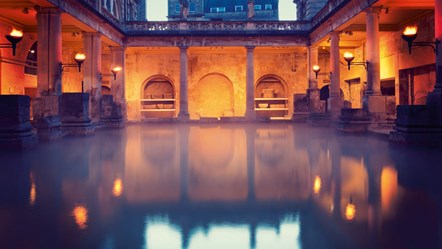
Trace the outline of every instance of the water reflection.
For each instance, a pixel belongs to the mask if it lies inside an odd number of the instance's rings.
[[[439,150],[413,150],[388,146],[386,142],[366,137],[336,136],[326,129],[312,129],[302,126],[287,124],[209,125],[162,124],[158,125],[134,125],[118,131],[104,130],[89,138],[68,138],[54,143],[44,144],[35,150],[12,154],[0,154],[0,248],[176,248],[180,249],[203,248],[406,248],[410,245],[421,248],[438,248],[441,244],[442,211],[439,158]]]

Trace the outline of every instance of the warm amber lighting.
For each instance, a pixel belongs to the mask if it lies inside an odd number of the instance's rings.
[[[116,67],[115,67],[110,71],[115,74],[121,71],[122,69],[122,67],[118,66]]]
[[[314,65],[312,68],[314,72],[319,72],[320,71],[320,67],[318,65]]]
[[[77,53],[75,56],[75,60],[77,63],[81,63],[84,62],[84,61],[86,58],[85,54],[81,53]]]
[[[29,199],[31,207],[32,206],[35,204],[36,196],[36,185],[33,183],[31,183],[30,195]]]
[[[316,176],[314,180],[313,189],[314,193],[317,194],[319,193],[321,188],[322,184],[321,178],[318,176]]]
[[[403,34],[403,35],[408,36],[413,36],[417,34],[417,26],[408,26],[404,29]]]
[[[356,208],[354,204],[350,201],[346,206],[345,211],[345,215],[346,219],[350,221],[354,219],[355,217],[356,212]]]
[[[114,80],[116,80],[116,77],[117,73],[121,71],[122,69],[123,68],[119,66],[115,66],[117,67],[114,67],[111,71],[114,77]]]
[[[15,38],[19,38],[23,37],[23,32],[14,28],[13,29],[10,33],[9,35]]]
[[[117,197],[121,196],[123,189],[123,184],[121,178],[116,178],[114,181],[113,185],[112,194],[116,197]]]
[[[83,205],[79,205],[75,207],[71,214],[74,218],[76,223],[80,229],[85,229],[87,228],[88,212],[87,208]]]
[[[351,62],[354,58],[354,57],[353,53],[349,52],[345,52],[344,54],[344,58],[347,62]]]

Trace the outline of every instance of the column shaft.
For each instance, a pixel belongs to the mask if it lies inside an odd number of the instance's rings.
[[[439,43],[439,51],[437,56],[436,54],[436,81],[435,86],[433,91],[428,94],[427,100],[427,104],[434,105],[438,105],[442,106],[442,45]],[[435,3],[435,38],[442,42],[442,1],[436,0]]]
[[[179,119],[184,120],[188,120],[189,118],[188,101],[188,54],[187,56],[188,47],[186,46],[181,46],[179,47],[180,51],[180,101],[180,110],[178,116]]]
[[[83,40],[84,50],[86,58],[83,64],[84,76],[84,91],[90,94],[90,115],[93,123],[99,122],[100,111],[101,89],[101,41],[100,34],[96,33],[83,33]]]
[[[309,81],[309,87],[308,91],[309,99],[309,107],[310,113],[319,112],[320,110],[320,98],[318,86],[318,81],[316,77],[316,75],[313,71],[313,66],[315,65],[319,65],[318,62],[318,47],[314,46],[309,46],[308,53],[308,65],[307,74]]]
[[[255,46],[246,46],[247,55],[246,64],[246,107],[245,118],[248,119],[252,120],[256,118],[255,108],[254,83],[254,52]]]
[[[331,113],[332,119],[337,119],[340,114],[340,110],[342,107],[342,99],[340,93],[340,66],[339,55],[340,57],[339,48],[339,40],[340,40],[338,32],[332,32],[330,35],[331,39],[330,58],[331,71],[332,75],[331,78],[331,82],[329,90],[330,96],[330,106],[329,108]]]
[[[39,8],[37,15],[37,35],[38,43],[37,50],[39,55],[37,61],[38,65],[37,72],[37,97],[51,95],[60,96],[62,91],[61,86],[61,68],[60,64],[62,61],[62,43],[61,20],[61,15],[59,10],[54,8]]]
[[[125,47],[110,47],[111,53],[111,66],[110,70],[118,66],[123,68],[122,70],[116,74],[116,78],[115,81],[112,77],[111,90],[113,96],[113,100],[120,106],[124,118],[127,113],[126,109],[125,88]],[[105,72],[108,73],[110,72]]]
[[[379,8],[369,8],[366,12],[366,31],[367,35],[366,52],[366,58],[369,63],[367,71],[367,84],[366,95],[380,95],[380,61],[379,38]]]

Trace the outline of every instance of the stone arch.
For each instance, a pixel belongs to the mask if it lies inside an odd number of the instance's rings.
[[[156,75],[149,78],[142,84],[140,98],[144,100],[141,103],[141,113],[143,118],[171,118],[175,116],[176,96],[176,92],[175,87],[173,83],[168,77],[161,75]]]
[[[330,84],[326,84],[328,85],[324,85],[320,90],[320,101],[324,101],[325,109],[326,110],[328,110],[328,101],[327,101],[329,97],[329,92]],[[343,100],[344,98],[344,93],[342,89],[340,87],[340,95]]]
[[[229,78],[222,74],[216,73],[211,73],[202,77],[189,91],[189,113],[191,119],[196,119],[202,117],[215,117],[234,116],[234,93],[233,84]]]
[[[35,42],[34,42],[32,46],[30,48],[27,55],[26,60],[26,64],[24,68],[24,73],[26,74],[35,75],[36,77],[37,73],[37,44],[39,43]]]
[[[101,88],[102,95],[112,95],[112,93],[110,87],[105,85],[102,85]]]
[[[156,75],[149,78],[142,84],[141,91],[141,98],[144,99],[150,99],[148,98],[157,99],[164,99],[166,98],[175,99],[176,93],[175,86],[172,81],[168,77],[161,75]]]
[[[275,97],[281,98],[288,97],[287,85],[283,79],[276,75],[270,74],[269,75],[265,75],[260,78],[257,82],[255,86],[255,98],[262,98],[268,96],[268,95],[272,95],[271,97]]]

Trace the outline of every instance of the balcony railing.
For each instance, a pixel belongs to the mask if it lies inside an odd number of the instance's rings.
[[[178,34],[182,35],[187,34],[200,34],[215,35],[219,34],[242,35],[257,35],[269,33],[273,35],[291,35],[304,34],[310,30],[310,23],[303,21],[257,21],[253,22],[239,21],[227,21],[223,22],[219,21],[188,21],[184,22],[172,21],[167,21],[163,22],[127,22],[125,25],[126,33],[129,35],[174,35]]]

